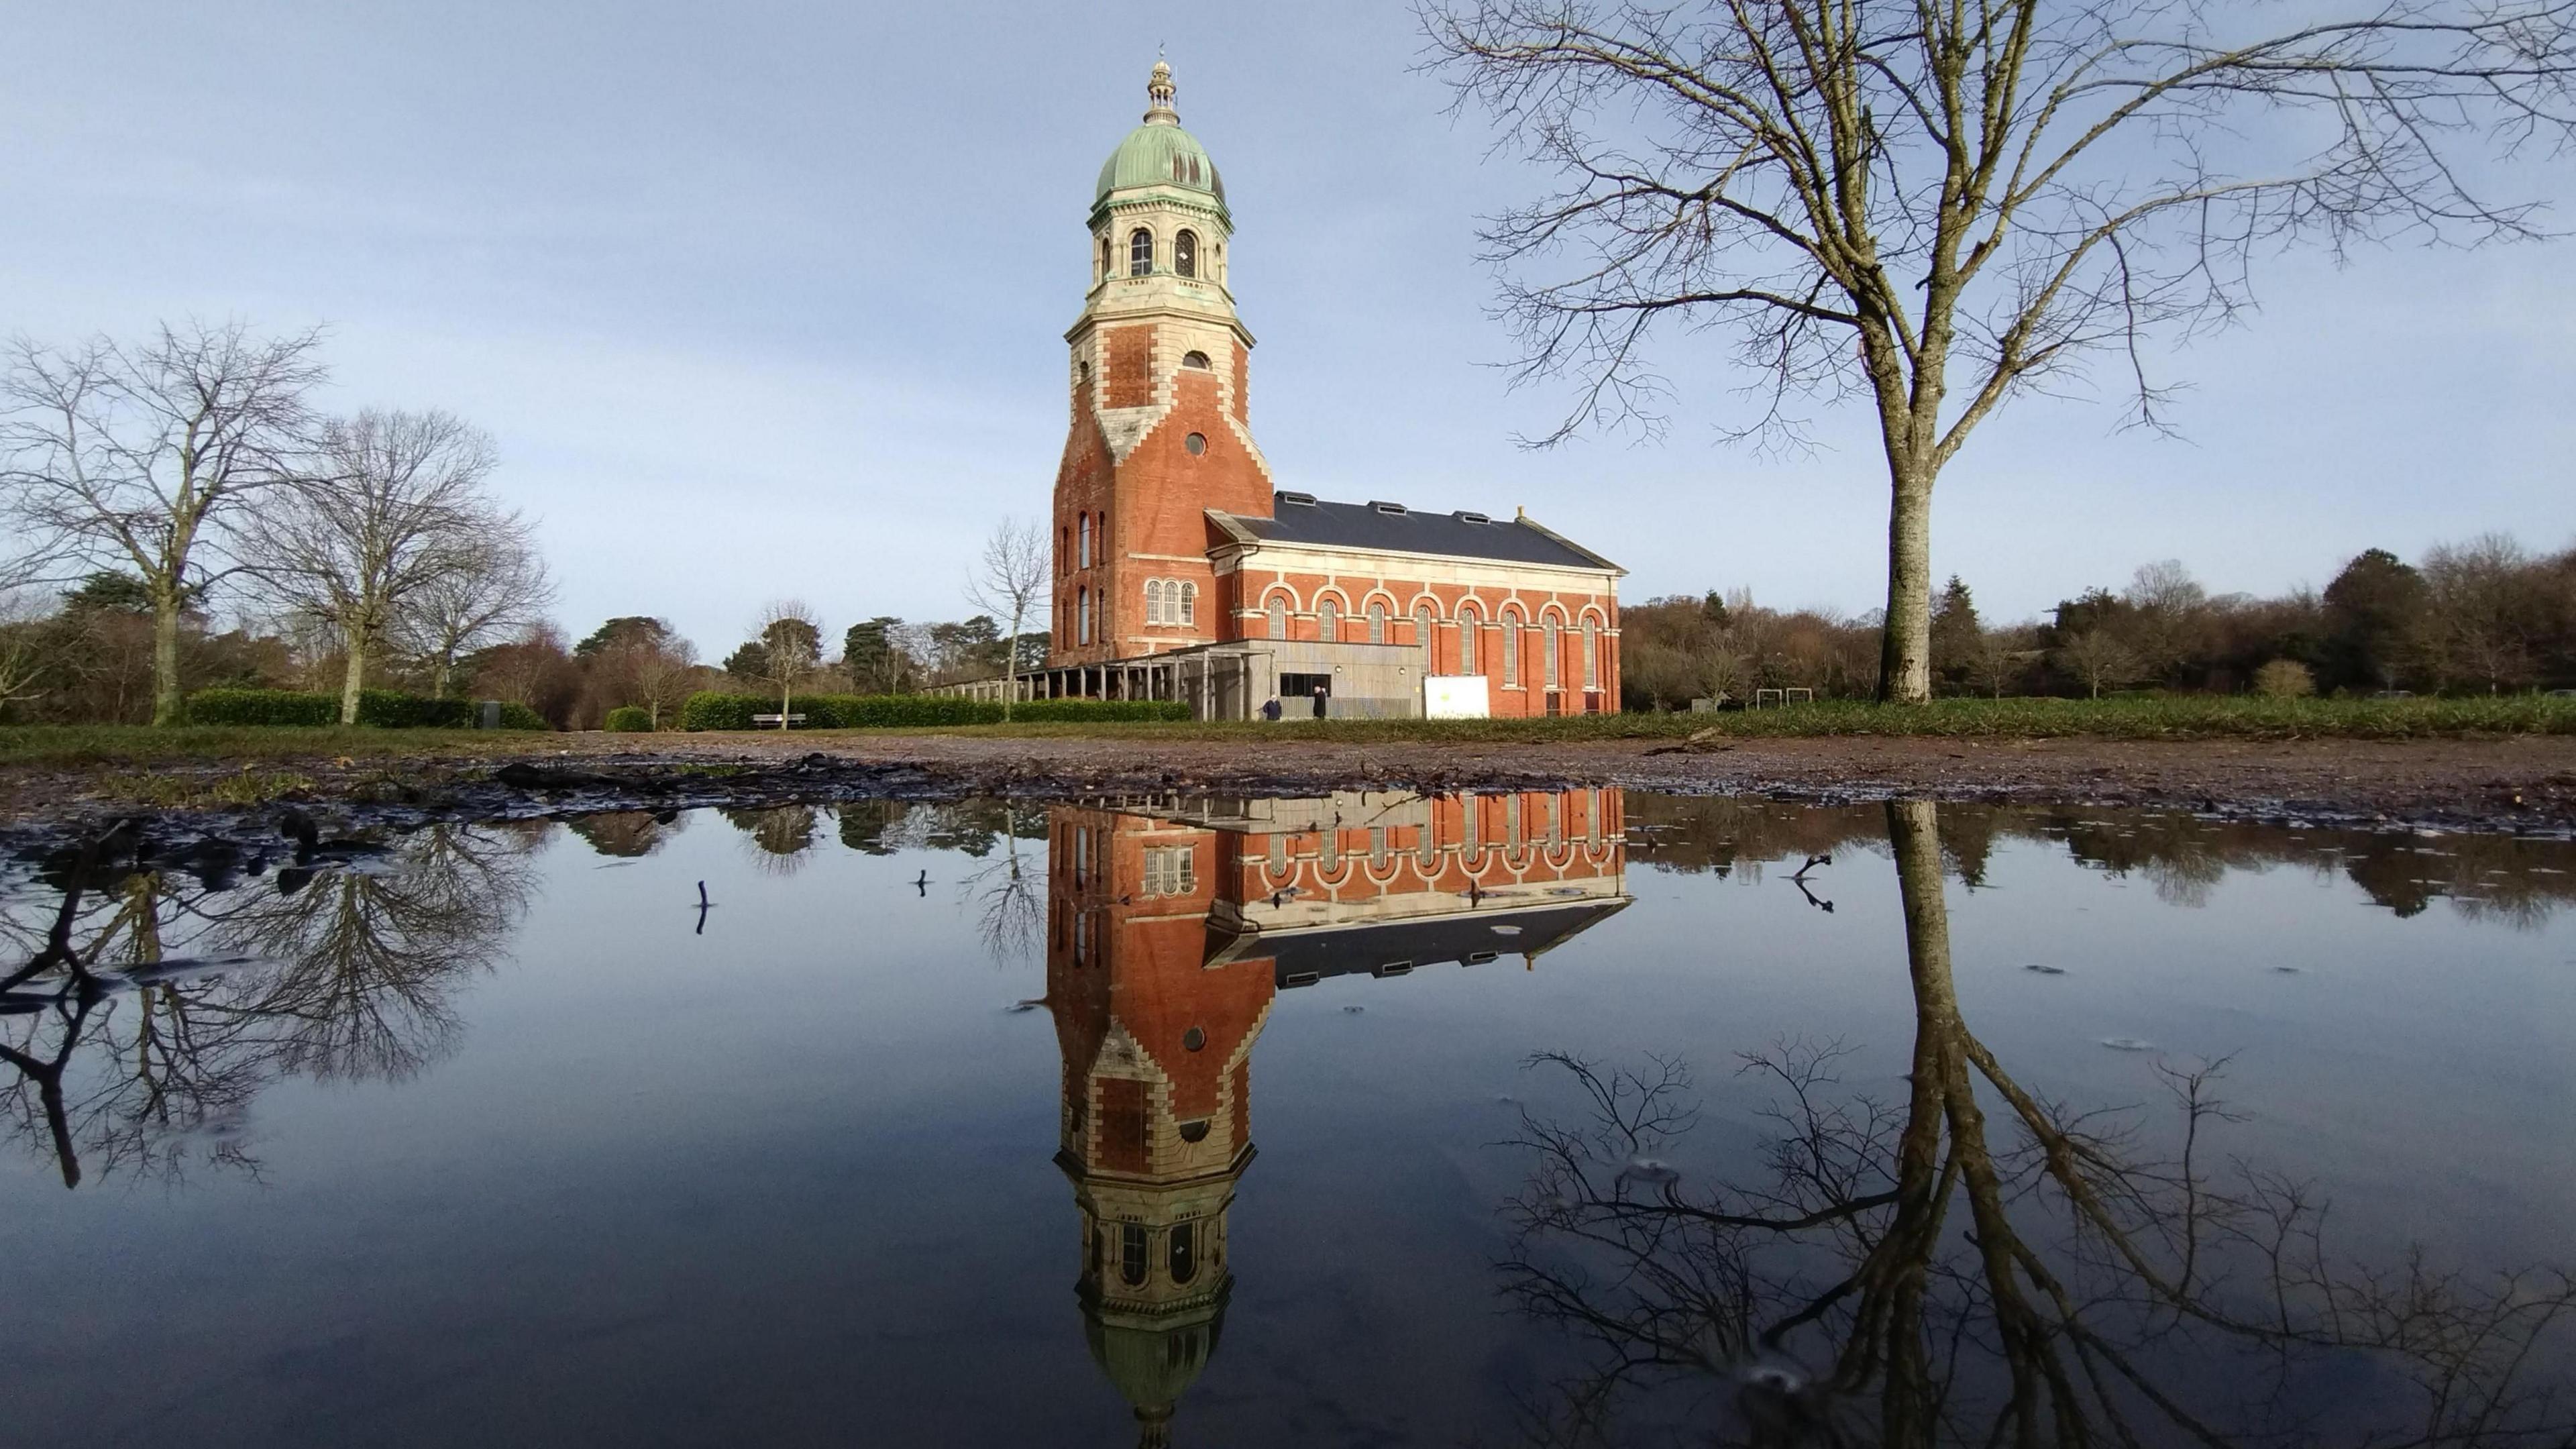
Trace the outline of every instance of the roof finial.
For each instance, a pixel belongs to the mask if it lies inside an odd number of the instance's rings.
[[[1142,119],[1148,124],[1178,125],[1177,114],[1173,104],[1175,95],[1171,67],[1159,56],[1152,70],[1148,84],[1149,108]]]

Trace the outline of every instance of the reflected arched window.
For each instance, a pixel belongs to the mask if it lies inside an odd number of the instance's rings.
[[[1339,642],[1339,615],[1337,601],[1328,597],[1318,601],[1317,610],[1319,639],[1328,642]]]
[[[1274,640],[1284,640],[1288,638],[1288,606],[1284,596],[1272,595],[1267,603],[1269,637]]]
[[[1177,585],[1179,593],[1177,623],[1186,626],[1195,626],[1195,602],[1197,592],[1195,582],[1182,582]]]
[[[1197,273],[1197,239],[1194,232],[1185,229],[1176,234],[1174,252],[1174,267],[1177,274],[1183,277],[1195,277]]]
[[[1152,233],[1146,229],[1139,228],[1131,234],[1129,256],[1130,274],[1134,276],[1145,276],[1153,272],[1154,258],[1154,241]]]
[[[1168,1264],[1172,1282],[1185,1286],[1195,1278],[1198,1266],[1195,1223],[1183,1222],[1172,1227],[1169,1235]]]
[[[1387,642],[1388,612],[1382,604],[1372,602],[1367,609],[1368,641],[1373,644],[1383,644]]]
[[[1472,675],[1479,672],[1478,662],[1481,616],[1473,605],[1461,607],[1459,618],[1459,669],[1461,674]]]
[[[1145,1227],[1136,1223],[1122,1224],[1120,1275],[1122,1281],[1131,1286],[1140,1285],[1145,1281],[1147,1270],[1148,1237]]]

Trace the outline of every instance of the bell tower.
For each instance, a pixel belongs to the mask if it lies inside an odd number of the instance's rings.
[[[1268,517],[1272,505],[1270,472],[1248,429],[1247,369],[1254,338],[1236,315],[1230,281],[1233,225],[1222,179],[1204,147],[1179,124],[1171,68],[1158,60],[1148,80],[1149,108],[1101,168],[1088,221],[1089,288],[1081,314],[1067,332],[1071,425],[1054,493],[1055,601],[1049,664],[1059,666],[1132,658],[1234,637],[1233,604],[1218,597],[1206,510]]]

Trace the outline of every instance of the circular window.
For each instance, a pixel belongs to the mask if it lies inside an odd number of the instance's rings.
[[[1204,454],[1207,444],[1204,434],[1194,432],[1186,436],[1185,445],[1188,452],[1194,456]]]
[[[1193,1026],[1185,1032],[1182,1041],[1185,1049],[1194,1052],[1201,1050],[1205,1044],[1205,1033],[1198,1027]]]

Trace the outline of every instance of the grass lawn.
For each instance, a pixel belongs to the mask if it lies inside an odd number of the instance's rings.
[[[1727,738],[1908,735],[2007,739],[2087,736],[2120,739],[2399,739],[2511,734],[2576,735],[2576,700],[2524,695],[2495,698],[2352,700],[2193,696],[2130,696],[2097,701],[2043,698],[1947,699],[1917,708],[1837,701],[1719,714],[1635,714],[1522,720],[1027,724],[878,731],[799,732],[814,741],[869,734],[1152,739],[1306,738],[1364,743],[1425,742],[1571,743],[1608,739],[1676,739],[1705,729]],[[547,750],[562,737],[526,732],[256,727],[23,726],[0,728],[0,765],[129,767],[214,762],[444,757],[462,760]],[[615,748],[650,751],[654,736],[590,736]],[[707,745],[745,736],[708,733],[686,737]]]

